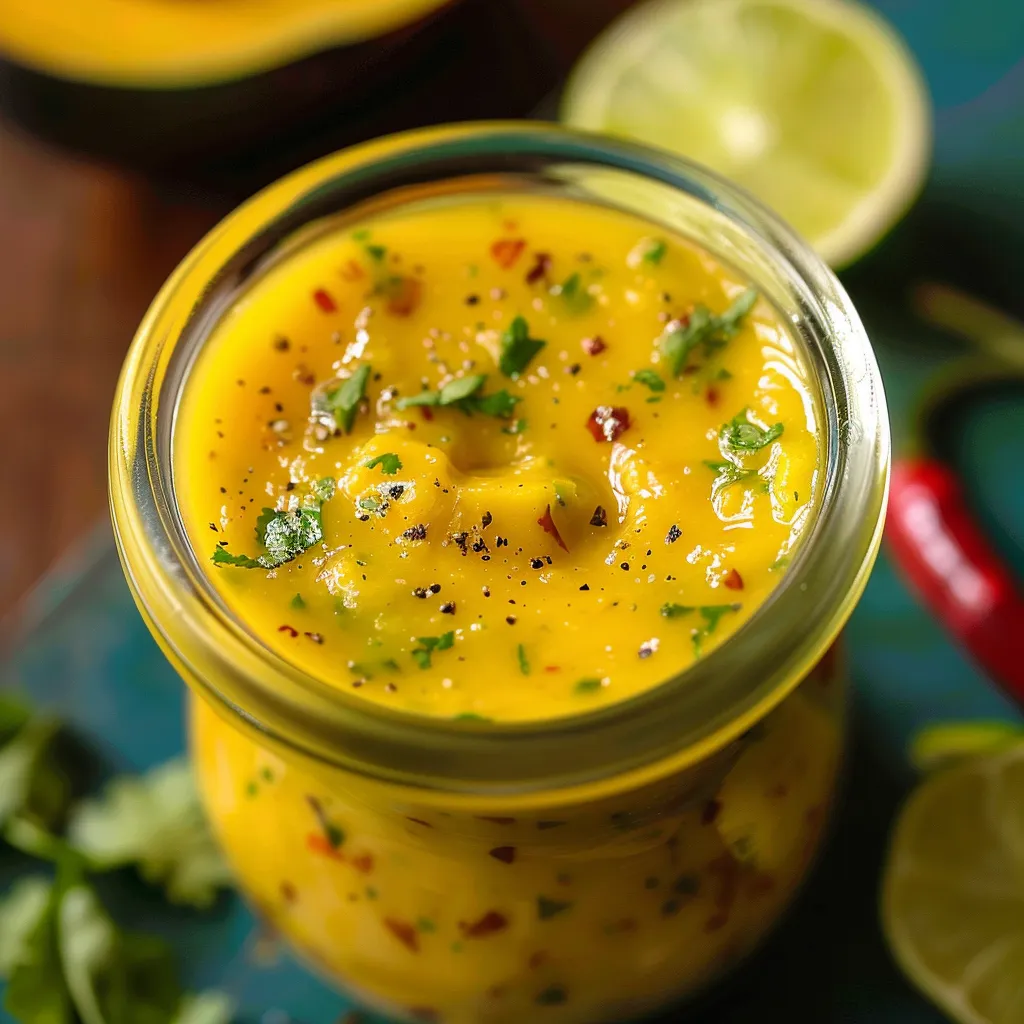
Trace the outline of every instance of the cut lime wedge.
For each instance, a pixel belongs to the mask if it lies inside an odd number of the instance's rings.
[[[883,926],[893,954],[909,978],[949,1016],[963,1024],[1020,1024],[1024,1019],[1024,743],[998,756],[969,760],[927,778],[913,793],[901,814],[895,830],[885,874],[882,901]]]
[[[904,212],[919,190],[926,170],[930,145],[930,113],[924,85],[912,57],[892,29],[875,14],[849,0],[656,0],[633,9],[597,40],[575,69],[563,98],[562,117],[570,125],[640,140],[688,156],[744,186],[788,220],[834,267],[847,264],[869,249]]]

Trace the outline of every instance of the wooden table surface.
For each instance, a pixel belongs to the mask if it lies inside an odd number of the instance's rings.
[[[0,473],[6,493],[0,508],[0,619],[64,551],[106,515],[106,439],[111,400],[119,368],[134,330],[163,280],[189,249],[227,210],[210,203],[182,200],[118,168],[100,166],[46,146],[0,123]],[[550,43],[566,70],[583,47],[630,0],[515,0],[536,28]]]

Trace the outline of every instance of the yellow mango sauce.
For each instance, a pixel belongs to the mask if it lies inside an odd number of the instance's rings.
[[[388,705],[424,714],[513,720],[572,714],[631,696],[679,672],[741,625],[771,591],[813,505],[818,456],[815,410],[793,343],[769,305],[760,301],[729,331],[710,332],[672,372],[665,338],[686,338],[685,320],[700,307],[716,316],[749,292],[719,264],[684,242],[652,236],[642,223],[609,211],[541,198],[451,204],[404,213],[312,244],[266,275],[219,327],[196,367],[178,416],[175,487],[192,540],[227,605],[266,644],[313,675]],[[315,486],[324,479],[335,493],[321,507],[322,539],[273,570],[210,564],[215,547],[240,557],[266,554],[258,532],[262,509],[316,512]],[[409,399],[480,382],[475,393],[446,405],[404,405]],[[358,407],[331,412],[360,373],[366,377]]]
[[[541,194],[436,200],[325,233],[266,269],[215,329],[190,374],[175,425],[175,487],[191,543],[226,607],[267,647],[329,685],[389,707],[433,717],[528,721],[587,712],[657,686],[727,639],[771,594],[814,511],[821,452],[816,397],[798,349],[777,313],[730,270],[690,243],[619,212]],[[213,822],[246,890],[264,914],[324,970],[404,1019],[452,1022],[598,1021],[646,1010],[697,989],[752,948],[789,902],[817,845],[834,782],[842,701],[830,661],[744,738],[695,767],[640,790],[503,813],[500,799],[468,810],[322,772],[264,749],[196,701],[193,740],[199,778]]]

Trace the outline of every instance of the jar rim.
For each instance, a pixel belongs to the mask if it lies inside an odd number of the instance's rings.
[[[285,177],[239,207],[208,234],[179,266],[154,301],[130,348],[114,399],[109,454],[111,510],[118,549],[136,603],[164,651],[185,679],[269,738],[321,762],[373,778],[455,794],[519,794],[561,789],[698,762],[742,734],[789,693],[831,645],[860,596],[879,547],[888,488],[889,436],[884,396],[875,357],[855,309],[833,273],[788,227],[744,191],[696,164],[643,146],[536,122],[486,122],[444,126],[393,135],[330,155]],[[567,717],[514,724],[436,719],[382,707],[308,675],[264,646],[211,598],[177,513],[169,469],[176,392],[189,370],[181,361],[187,339],[198,346],[231,300],[224,290],[245,285],[263,253],[317,219],[398,187],[490,174],[506,176],[554,166],[623,174],[677,194],[746,242],[790,298],[789,321],[812,349],[827,422],[820,504],[794,559],[765,603],[728,639],[697,662],[649,690],[615,704]]]

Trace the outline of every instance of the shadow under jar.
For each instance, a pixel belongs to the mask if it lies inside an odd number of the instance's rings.
[[[835,643],[866,582],[879,543],[888,477],[888,431],[878,371],[859,320],[831,272],[757,202],[701,168],[643,148],[535,124],[453,126],[392,137],[321,160],[268,189],[222,223],[184,262],[153,305],[130,351],[116,398],[110,448],[111,499],[118,546],[137,604],[164,650],[193,691],[193,754],[205,803],[244,892],[311,962],[364,1000],[401,1019],[469,1024],[479,1021],[599,1022],[626,1019],[692,996],[733,968],[775,925],[809,870],[826,825],[842,752],[844,695]],[[329,231],[432,197],[537,194],[628,211],[656,230],[689,240],[756,287],[789,327],[818,394],[820,433],[820,494],[791,564],[762,605],[728,638],[677,674],[618,703],[555,718],[506,722],[404,713],[324,682],[262,644],[211,586],[207,551],[194,551],[183,524],[172,456],[182,395],[211,331],[266,272]]]

